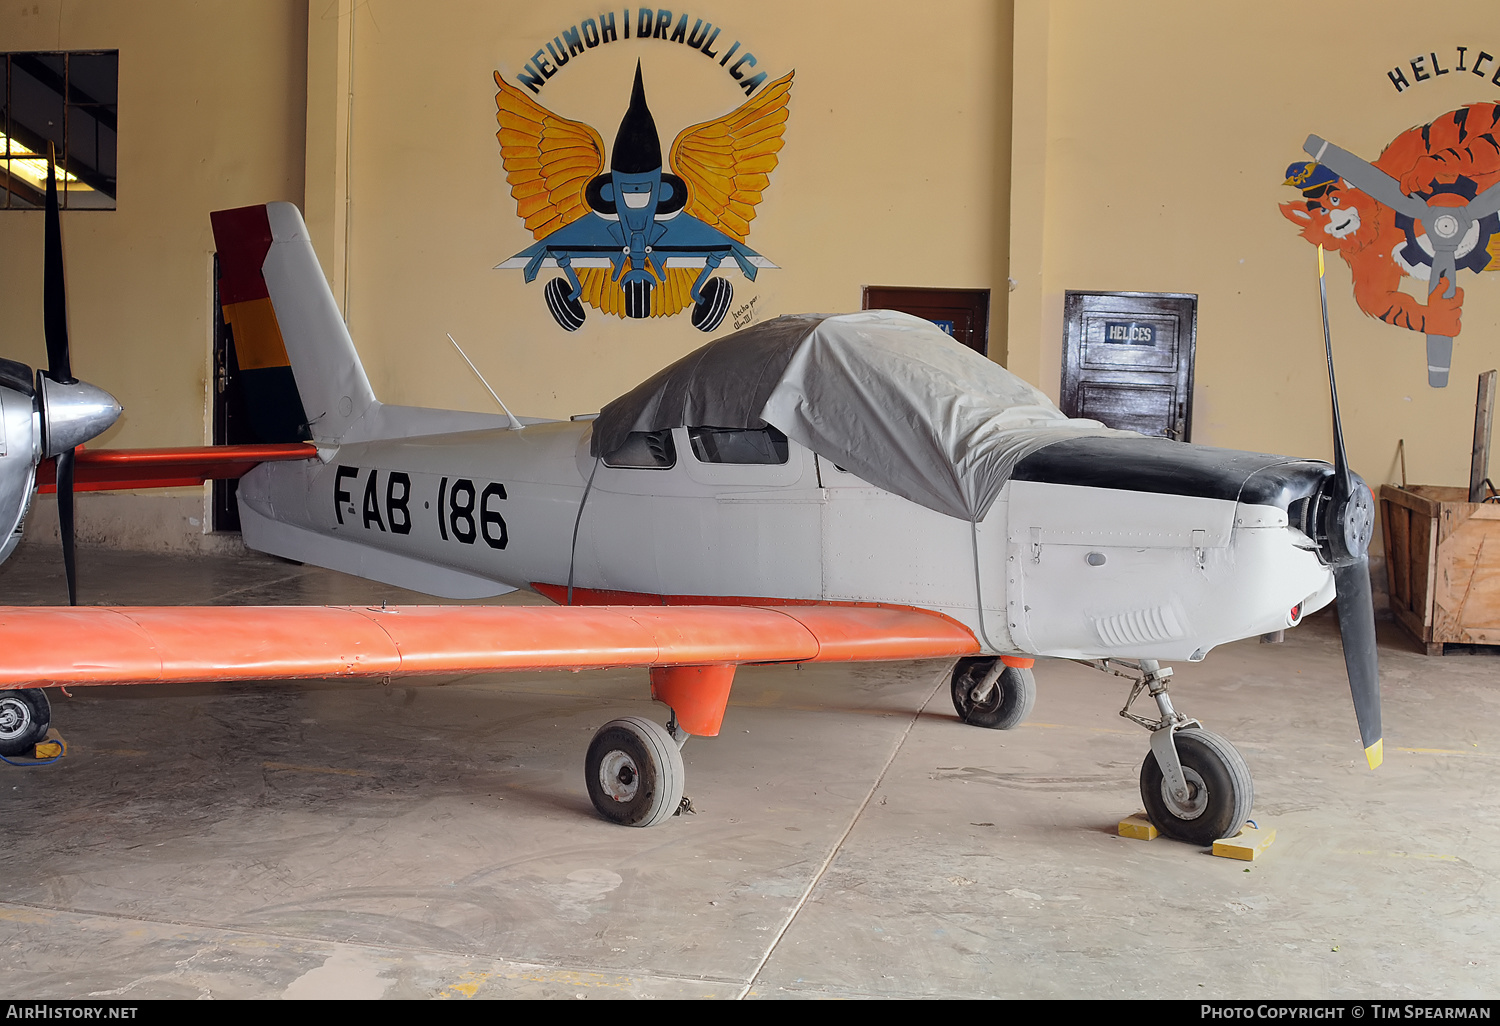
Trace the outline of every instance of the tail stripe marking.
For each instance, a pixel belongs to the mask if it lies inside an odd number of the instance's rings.
[[[220,302],[226,306],[256,299],[269,299],[269,293],[261,271],[273,239],[266,208],[262,205],[213,212],[210,216],[220,264]]]

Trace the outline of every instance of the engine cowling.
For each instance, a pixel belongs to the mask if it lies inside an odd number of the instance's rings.
[[[20,540],[23,520],[29,508],[34,490],[36,467],[41,458],[40,412],[36,403],[30,368],[15,361],[0,359],[0,533],[0,561],[8,558]]]

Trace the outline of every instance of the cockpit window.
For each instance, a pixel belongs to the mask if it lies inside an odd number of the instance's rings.
[[[774,427],[768,426],[762,429],[722,429],[706,427],[689,427],[689,435],[694,455],[699,462],[713,464],[742,464],[779,465],[788,463],[788,445],[786,436]]]
[[[606,466],[621,468],[654,469],[671,469],[676,463],[675,447],[670,429],[653,432],[633,432],[628,435],[626,442],[603,460]]]

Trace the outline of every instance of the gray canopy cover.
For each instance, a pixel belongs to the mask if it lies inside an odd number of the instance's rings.
[[[996,364],[953,340],[929,321],[893,311],[866,311],[852,314],[786,316],[758,324],[705,345],[604,407],[595,423],[591,451],[596,456],[614,452],[632,432],[651,432],[673,427],[764,428],[767,424],[868,482],[934,510],[965,520],[981,521],[1020,460],[1051,442],[1086,435],[1131,435],[1093,421],[1066,418],[1044,394]]]

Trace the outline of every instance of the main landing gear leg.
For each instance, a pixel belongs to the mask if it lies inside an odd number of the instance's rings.
[[[677,814],[694,812],[691,801],[684,797],[685,770],[681,749],[691,735],[715,736],[719,733],[735,669],[733,664],[651,668],[652,697],[668,705],[672,715],[666,727],[641,717],[620,718],[602,726],[591,741],[585,760],[586,785],[595,809],[606,819],[622,825],[643,827],[657,825]]]
[[[1011,665],[1002,657],[967,657],[959,660],[953,670],[950,686],[953,703],[960,719],[969,724],[994,729],[1010,729],[1020,724],[1031,711],[1035,698],[1035,682],[1029,659],[1023,661],[1028,665]]]
[[[1175,711],[1167,692],[1172,671],[1152,658],[1133,662],[1126,660],[1100,660],[1087,663],[1098,669],[1134,680],[1130,694],[1119,714],[1151,731],[1151,752],[1142,764],[1139,789],[1150,820],[1167,837],[1207,846],[1217,839],[1235,835],[1243,825],[1253,803],[1253,782],[1242,756],[1227,740],[1203,729],[1199,722]],[[1144,691],[1155,700],[1160,716],[1156,721],[1130,712],[1131,706]],[[1137,671],[1128,674],[1117,667]]]

